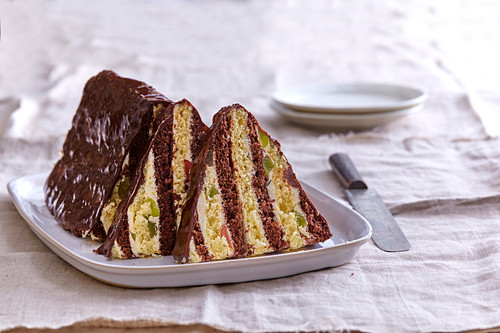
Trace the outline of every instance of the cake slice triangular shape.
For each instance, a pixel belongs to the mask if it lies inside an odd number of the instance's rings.
[[[137,167],[122,201],[118,205],[105,242],[96,252],[115,258],[129,258],[164,255],[170,255],[174,245],[177,227],[180,222],[180,218],[189,185],[189,174],[195,153],[200,143],[200,137],[208,128],[202,121],[196,109],[186,99],[171,105],[166,111],[166,115],[159,118],[154,125],[152,137],[146,150]]]
[[[314,206],[303,190],[287,160],[280,149],[280,144],[269,136],[259,125],[255,117],[238,104],[220,110],[214,117],[212,126],[204,138],[191,171],[191,182],[173,254],[177,263],[189,263],[249,256],[280,251],[297,249],[330,239],[331,235],[327,222]]]
[[[65,229],[80,237],[90,236],[100,241],[105,240],[107,225],[101,221],[105,205],[109,204],[114,191],[119,188],[115,184],[120,183],[122,192],[126,187],[126,183],[119,180],[129,178],[148,145],[153,124],[156,118],[164,114],[164,110],[168,108],[173,102],[143,82],[119,76],[111,71],[103,71],[86,82],[81,101],[73,119],[72,127],[68,133],[62,151],[62,156],[53,169],[45,184],[46,204],[50,211]]]

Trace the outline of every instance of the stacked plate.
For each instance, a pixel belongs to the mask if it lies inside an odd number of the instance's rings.
[[[423,90],[415,87],[385,84],[330,84],[328,85],[313,85],[288,89],[276,92],[272,97],[271,105],[274,110],[290,121],[300,125],[327,128],[350,130],[368,129],[388,123],[421,110],[428,94]]]

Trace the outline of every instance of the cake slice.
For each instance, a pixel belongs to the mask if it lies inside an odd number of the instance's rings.
[[[86,82],[81,101],[72,122],[72,127],[68,133],[62,151],[62,156],[53,169],[45,184],[46,204],[50,211],[65,229],[80,237],[90,236],[103,242],[119,200],[112,201],[113,192],[125,195],[132,174],[148,146],[155,119],[167,115],[166,110],[173,102],[143,82],[121,77],[111,71],[103,71]],[[112,206],[103,214],[104,206]]]
[[[257,255],[280,251],[297,249],[330,239],[331,235],[327,222],[315,208],[301,187],[290,165],[280,149],[279,143],[262,130],[253,116],[240,105],[236,104],[220,110],[214,117],[212,126],[204,139],[196,157],[191,173],[191,182],[178,233],[173,255],[177,263],[189,263]]]
[[[202,121],[196,109],[186,99],[172,105],[165,111],[166,115],[155,122],[152,137],[146,150],[136,169],[135,173],[129,181],[128,190],[120,191],[120,185],[116,186],[115,193],[118,198],[121,191],[124,199],[119,199],[105,243],[96,252],[112,258],[129,258],[164,255],[172,254],[177,229],[189,186],[189,175],[194,155],[200,143],[200,137],[208,128]]]

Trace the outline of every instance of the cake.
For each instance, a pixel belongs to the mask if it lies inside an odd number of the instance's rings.
[[[81,100],[63,146],[62,155],[51,172],[45,184],[46,205],[57,221],[67,230],[79,237],[90,236],[94,239],[104,241],[119,201],[127,195],[131,178],[149,145],[154,123],[168,115],[167,109],[171,109],[173,102],[143,82],[122,77],[111,71],[102,71],[86,83]],[[113,192],[119,195],[112,200]],[[104,207],[108,208],[103,215]]]
[[[295,250],[327,240],[331,235],[327,222],[314,206],[302,188],[286,158],[280,148],[280,144],[259,126],[255,117],[238,104],[221,109],[214,117],[212,126],[203,139],[190,173],[191,181],[178,232],[173,255],[177,263],[191,263],[259,255],[274,252]]]
[[[171,105],[165,112],[166,116],[157,119],[154,124],[150,142],[131,179],[125,181],[129,182],[128,190],[123,199],[113,206],[115,210],[105,243],[96,252],[112,258],[129,258],[165,255],[171,255],[174,245],[177,227],[180,222],[181,214],[189,187],[189,175],[194,156],[200,142],[200,136],[208,129],[201,119],[196,109],[186,99]],[[121,182],[115,186],[111,202],[119,197]]]
[[[185,99],[174,103],[144,82],[122,77],[111,71],[102,71],[88,81],[64,144],[61,157],[56,163],[45,184],[46,205],[63,228],[82,238],[89,237],[104,243],[94,251],[110,258],[130,259],[140,257],[173,255],[177,263],[191,263],[253,256],[276,252],[297,250],[329,239],[331,235],[328,224],[307,197],[282,151],[279,143],[260,127],[255,117],[238,104],[223,108],[215,115],[210,129],[205,125],[196,109]]]

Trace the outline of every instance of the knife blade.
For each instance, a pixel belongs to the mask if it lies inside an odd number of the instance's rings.
[[[407,251],[412,247],[380,196],[375,190],[369,188],[362,178],[348,155],[344,153],[337,153],[330,156],[329,161],[336,175],[344,187],[344,194],[355,210],[363,216],[369,221],[373,228],[372,239],[379,248],[387,252],[394,252]]]

